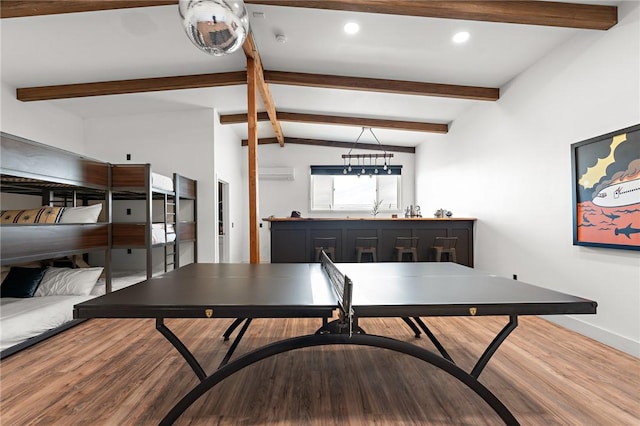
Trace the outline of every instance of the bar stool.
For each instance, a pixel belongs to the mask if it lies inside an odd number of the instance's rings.
[[[412,262],[418,262],[418,257],[417,248],[419,241],[419,237],[396,237],[395,249],[397,256],[397,261],[402,262],[405,254],[410,254]]]
[[[447,257],[447,260],[451,262],[457,262],[456,255],[456,246],[458,241],[458,237],[436,237],[433,245],[432,249],[435,253],[435,262],[442,262],[442,256],[444,253]]]
[[[356,237],[356,247],[357,261],[358,263],[362,262],[363,254],[371,254],[371,262],[377,262],[377,237]]]
[[[336,237],[318,237],[314,239],[315,261],[319,261],[321,252],[324,250],[327,255],[334,262],[336,258],[335,254],[336,246]]]

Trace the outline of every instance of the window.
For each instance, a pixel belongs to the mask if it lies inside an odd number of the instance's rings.
[[[400,197],[401,191],[401,166],[394,166],[393,174],[375,174],[371,171],[360,176],[351,174],[343,174],[343,166],[311,166],[311,182],[310,187],[311,211],[372,211],[375,202],[380,202],[379,211],[398,211],[401,201]]]

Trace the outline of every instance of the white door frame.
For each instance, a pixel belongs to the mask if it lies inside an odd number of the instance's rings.
[[[231,227],[229,215],[229,184],[225,181],[218,179],[216,188],[218,192],[218,207],[217,212],[219,224],[221,223],[223,227],[223,231],[222,235],[218,232],[218,247],[219,263],[228,263],[230,260],[230,236]]]

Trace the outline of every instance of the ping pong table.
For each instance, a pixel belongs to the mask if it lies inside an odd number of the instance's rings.
[[[486,273],[454,263],[384,263],[334,264],[324,254],[321,264],[191,264],[132,286],[79,304],[74,307],[74,318],[156,318],[156,328],[179,352],[200,380],[166,415],[160,425],[170,425],[200,397],[224,379],[252,364],[278,354],[302,348],[329,345],[354,345],[384,348],[418,358],[450,374],[479,395],[506,424],[518,424],[511,411],[477,379],[499,346],[516,327],[518,315],[596,314],[596,302]],[[459,367],[421,318],[432,316],[490,316],[508,316],[508,321],[479,358],[470,373]],[[164,323],[165,318],[223,318],[235,320],[225,335],[225,339],[244,322],[218,369],[208,374],[185,345]],[[230,360],[253,318],[322,318],[322,326],[306,335],[281,340],[256,349]],[[369,317],[402,317],[418,336],[422,330],[438,351],[432,351],[409,342],[378,335],[371,329],[368,333],[359,326],[358,319]]]

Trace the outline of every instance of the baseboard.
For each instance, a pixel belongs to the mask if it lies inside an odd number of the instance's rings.
[[[571,316],[566,315],[564,316],[543,316],[544,319],[577,332],[635,357],[640,359],[640,342],[619,335],[580,320]]]

